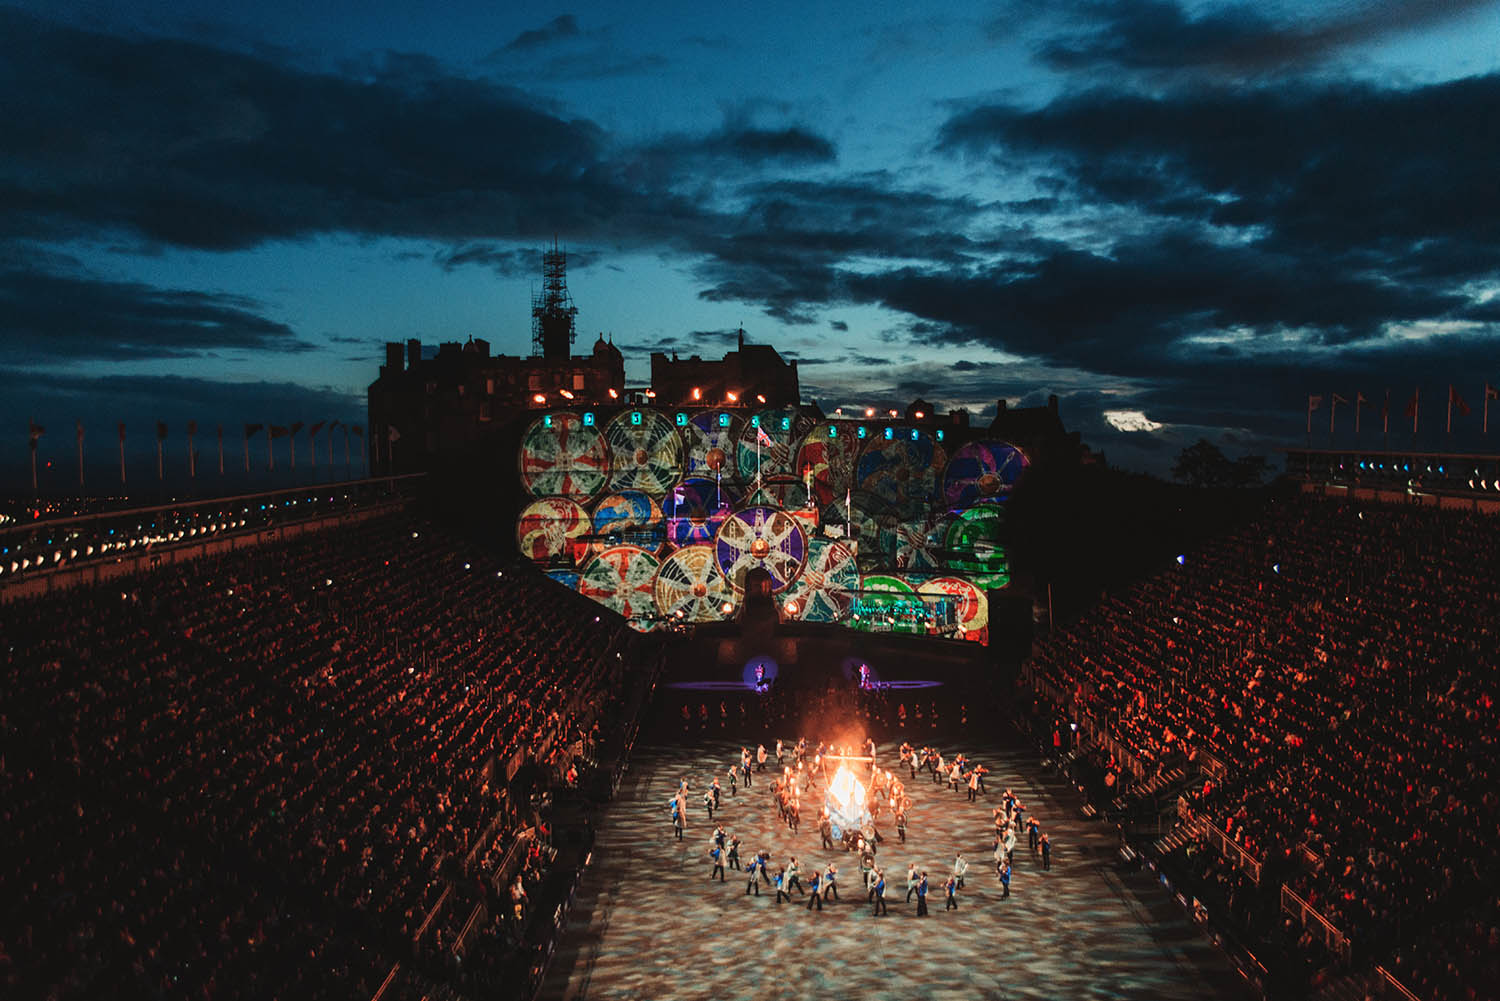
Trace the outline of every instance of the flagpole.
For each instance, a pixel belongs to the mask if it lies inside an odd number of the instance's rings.
[[[1385,404],[1383,412],[1383,451],[1388,452],[1389,448],[1388,440],[1389,430],[1390,398],[1390,391],[1388,387],[1385,394]]]
[[[248,447],[249,435],[248,427],[242,426],[242,433],[244,465],[246,474],[250,474],[250,463]]]
[[[158,477],[159,483],[163,481],[163,438],[161,434],[159,424],[156,445],[158,464]]]
[[[79,485],[80,493],[83,493],[85,489],[85,484],[83,450],[83,442],[84,432],[81,421],[75,421],[79,480]]]
[[[28,426],[30,453],[31,475],[34,496],[39,496],[36,461],[38,435],[34,421],[28,418]]]
[[[349,436],[349,429],[346,425],[344,428],[344,449],[346,464],[346,480],[352,476],[352,468],[350,455]]]
[[[1451,383],[1447,401],[1447,416],[1445,432],[1445,437],[1451,437],[1452,416],[1454,393]]]
[[[123,422],[118,424],[118,443],[121,485],[124,486],[127,481],[126,476],[125,453],[124,447],[125,441],[125,426]]]
[[[274,426],[268,423],[266,426],[268,447],[268,470],[274,472],[274,450],[273,446],[274,438]]]
[[[194,448],[194,441],[196,426],[193,422],[189,427],[188,433],[190,483],[195,480],[196,470],[196,460]]]
[[[218,465],[218,471],[221,477],[224,473],[223,427],[221,423],[216,429],[217,439]]]

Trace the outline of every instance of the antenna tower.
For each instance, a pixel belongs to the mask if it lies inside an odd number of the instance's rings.
[[[571,356],[571,350],[576,336],[575,321],[577,311],[567,287],[566,278],[566,253],[560,250],[554,240],[554,248],[543,252],[543,284],[540,293],[532,293],[532,313],[533,355],[551,359],[566,359]]]

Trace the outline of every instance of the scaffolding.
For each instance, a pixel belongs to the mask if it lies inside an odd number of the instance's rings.
[[[553,359],[565,359],[570,357],[576,335],[575,320],[577,311],[567,287],[566,276],[566,252],[560,250],[554,241],[553,249],[543,252],[543,282],[541,291],[532,293],[532,349],[533,355]]]

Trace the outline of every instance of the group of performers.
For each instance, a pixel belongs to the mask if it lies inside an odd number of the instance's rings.
[[[885,816],[892,817],[899,843],[906,844],[911,798],[899,773],[879,767],[873,739],[856,748],[819,742],[811,747],[804,737],[792,745],[777,739],[774,749],[776,776],[770,785],[780,819],[793,834],[799,833],[803,797],[822,784],[826,790],[841,766],[858,773],[864,793],[863,803],[842,806],[837,817],[847,823],[850,815],[857,815],[859,824],[838,825],[826,805],[818,809],[818,826],[823,850],[839,847],[856,855],[861,883],[876,916],[887,914],[885,872],[875,859],[885,839],[878,822]],[[762,850],[743,862],[740,838],[726,831],[721,821],[715,828],[707,851],[712,864],[710,879],[726,880],[726,870],[742,871],[746,878],[745,894],[760,896],[762,885],[775,892],[776,902],[791,901],[794,889],[809,909],[821,910],[825,899],[838,900],[838,864],[803,868],[794,856],[773,869],[771,854]],[[1044,870],[1050,868],[1050,845],[1036,817],[1024,817],[1025,808],[1009,789],[993,810],[995,871],[1005,898],[1009,898],[1014,848],[1023,827],[1033,853],[1040,855]],[[917,748],[904,741],[899,750],[899,768],[914,782],[919,771],[927,771],[936,785],[945,783],[955,792],[965,792],[970,803],[987,794],[983,779],[988,770],[960,753],[947,760],[936,747]],[[740,783],[750,789],[756,774],[766,772],[773,753],[762,743],[753,752],[746,746],[725,773],[730,796],[737,796]],[[926,916],[930,874],[912,862],[906,874],[906,903],[916,898],[918,916]],[[955,909],[970,864],[960,852],[940,885],[946,900],[945,909]],[[682,841],[687,815],[688,780],[683,779],[669,804],[676,839]],[[724,787],[719,774],[712,775],[701,797],[711,823],[722,802]]]

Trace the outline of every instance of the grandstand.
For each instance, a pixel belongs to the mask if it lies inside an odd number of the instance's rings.
[[[743,968],[729,963],[681,986],[671,957],[717,964],[718,940],[762,935],[764,913],[704,892],[701,852],[672,845],[659,805],[681,774],[721,771],[738,746],[845,729],[869,735],[887,756],[902,739],[985,756],[997,783],[1018,787],[1057,841],[1062,877],[1050,882],[1028,865],[1016,912],[983,883],[968,890],[958,939],[1006,942],[997,961],[933,948],[863,981],[864,909],[835,910],[807,960],[878,995],[923,997],[957,962],[975,996],[1048,997],[1049,986],[1091,996],[1477,999],[1495,978],[1500,794],[1495,781],[1497,540],[1493,515],[1438,506],[1277,491],[1254,510],[1055,624],[1021,665],[1007,662],[993,621],[990,648],[942,635],[882,636],[793,622],[805,649],[761,692],[724,653],[750,650],[731,622],[651,632],[502,541],[458,532],[426,504],[435,486],[415,477],[46,520],[8,530],[0,609],[6,689],[0,795],[9,850],[0,866],[0,986],[7,997],[464,999],[746,993]],[[944,794],[923,788],[914,813],[921,851],[987,853]],[[739,813],[733,823],[767,845],[813,856],[817,832],[792,835]],[[863,656],[883,642],[894,652],[862,688],[849,658],[806,671],[838,643]],[[1053,951],[1010,938],[1019,921],[1039,942],[1088,941]],[[640,918],[609,920],[625,899]],[[1013,981],[1014,962],[1038,975]]]

